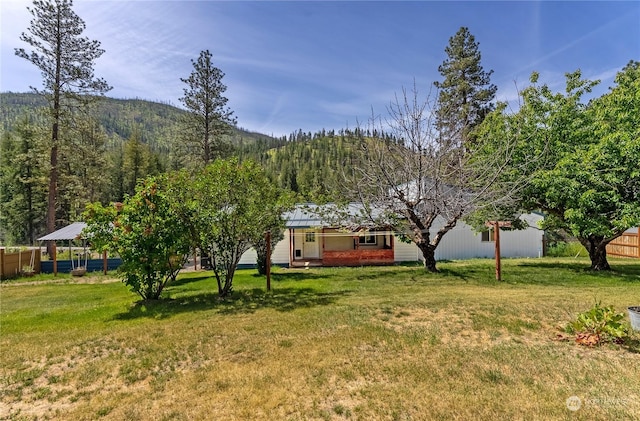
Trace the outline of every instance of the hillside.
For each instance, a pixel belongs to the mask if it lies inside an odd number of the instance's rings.
[[[58,160],[59,182],[57,219],[60,225],[78,220],[85,205],[90,202],[108,203],[118,201],[132,194],[141,179],[188,165],[175,152],[173,141],[179,133],[179,121],[183,110],[171,105],[136,99],[128,100],[105,98],[97,103],[95,113],[100,126],[99,130],[81,122],[73,134],[60,143]],[[32,244],[37,236],[45,232],[44,225],[49,175],[49,128],[45,120],[45,102],[39,95],[27,93],[1,93],[0,98],[0,115],[2,131],[0,143],[0,242],[11,244]],[[286,137],[277,138],[236,128],[228,139],[234,147],[228,152],[241,160],[252,159],[260,164],[274,184],[296,193],[299,201],[327,201],[340,199],[345,193],[343,174],[350,172],[360,153],[359,137],[348,131],[321,131],[314,134],[300,130]]]
[[[353,161],[357,148],[348,132],[323,131],[314,134],[300,130],[289,135],[278,139],[262,134],[235,128],[228,139],[235,148],[233,153],[241,159],[251,159],[260,163],[274,181],[282,187],[301,194],[301,198],[310,200],[319,196],[336,195],[339,191],[341,172],[349,167],[348,163]],[[118,147],[131,137],[134,130],[138,130],[141,142],[149,146],[152,151],[158,154],[161,162],[167,162],[171,143],[178,129],[178,122],[183,110],[170,104],[149,101],[138,99],[118,99],[106,97],[97,101],[95,113],[104,131],[109,137],[111,147]],[[38,121],[38,111],[47,104],[42,97],[33,93],[0,93],[0,116],[3,129],[10,132],[20,117],[28,115]]]
[[[140,99],[118,99],[105,97],[96,102],[96,115],[106,133],[117,143],[129,139],[134,129],[138,129],[142,137],[141,141],[150,146],[153,151],[167,151],[177,128],[177,123],[183,110],[170,104],[154,102]],[[46,105],[44,98],[34,93],[19,93],[5,92],[0,94],[0,119],[3,130],[11,131],[16,121],[22,116],[27,115],[36,116],[39,109]],[[272,137],[262,134],[248,131],[235,127],[228,140],[234,145],[250,144],[260,140],[268,142]]]

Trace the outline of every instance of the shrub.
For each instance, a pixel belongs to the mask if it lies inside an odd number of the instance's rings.
[[[579,314],[575,321],[571,322],[567,327],[568,332],[576,335],[576,342],[583,345],[599,345],[605,342],[611,342],[620,343],[625,341],[628,337],[629,333],[627,328],[623,323],[624,317],[624,313],[616,313],[612,306],[602,307],[600,302],[596,302],[594,306],[589,310]]]
[[[587,256],[588,254],[585,248],[578,242],[558,242],[551,246],[547,250],[547,256],[554,257],[575,257],[579,255],[582,256]]]
[[[127,197],[124,203],[118,203],[110,207],[104,207],[97,203],[88,205],[84,217],[88,224],[86,231],[91,237],[93,245],[99,249],[118,253],[122,260],[122,266],[118,269],[123,275],[123,282],[144,300],[159,299],[164,288],[170,281],[174,281],[184,263],[186,255],[190,249],[185,227],[173,211],[162,185],[155,178],[149,178],[139,185],[134,196]]]

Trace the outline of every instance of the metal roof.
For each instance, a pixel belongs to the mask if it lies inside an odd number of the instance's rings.
[[[364,209],[362,205],[357,203],[351,203],[345,206],[336,205],[332,203],[324,205],[320,205],[309,203],[297,205],[293,211],[285,212],[283,218],[285,219],[287,228],[338,227],[372,225],[372,221],[367,221],[364,215]],[[382,212],[374,211],[374,216],[378,218]]]
[[[318,206],[314,204],[306,204],[304,205],[297,205],[294,210],[284,213],[283,218],[285,219],[287,228],[304,228],[325,226],[321,216],[317,215],[314,211]]]
[[[84,222],[74,222],[74,223],[53,232],[37,239],[39,241],[62,240],[73,240],[80,237],[82,230],[88,225]]]

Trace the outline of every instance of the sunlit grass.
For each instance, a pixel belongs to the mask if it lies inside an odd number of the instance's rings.
[[[586,348],[556,338],[562,326],[598,301],[624,312],[629,305],[640,305],[640,261],[612,259],[613,273],[587,273],[588,261],[571,259],[504,260],[503,282],[495,282],[493,263],[488,260],[440,263],[441,274],[426,274],[418,267],[331,268],[302,270],[276,269],[270,293],[265,290],[265,279],[245,270],[238,272],[233,296],[225,301],[217,298],[215,281],[209,272],[184,273],[167,291],[164,300],[143,303],[121,283],[98,277],[91,283],[45,279],[28,283],[17,281],[1,286],[0,419],[226,420],[451,419],[637,419],[640,409],[640,347],[637,333],[627,345]],[[584,405],[574,413],[567,409],[566,398],[580,396]]]

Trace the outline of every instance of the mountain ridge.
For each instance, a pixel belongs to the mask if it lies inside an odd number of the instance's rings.
[[[107,134],[123,142],[130,138],[135,128],[139,129],[142,136],[142,141],[147,144],[153,149],[164,149],[169,147],[172,135],[178,130],[178,122],[181,114],[187,112],[173,104],[137,98],[114,98],[105,96],[96,101],[96,116]],[[42,95],[31,92],[22,93],[16,92],[0,92],[0,117],[3,129],[8,131],[12,129],[14,123],[22,116],[35,114],[47,104]],[[261,140],[269,141],[274,139],[272,136],[235,126],[227,140],[236,146]]]

